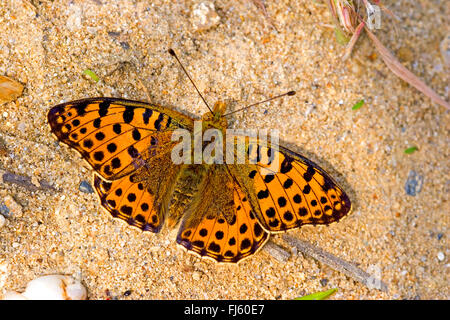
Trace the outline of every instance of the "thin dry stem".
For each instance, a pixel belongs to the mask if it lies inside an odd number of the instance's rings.
[[[367,27],[365,30],[377,49],[381,56],[383,60],[390,70],[396,75],[411,85],[431,99],[434,102],[450,110],[450,104],[447,102],[421,80],[410,71],[401,64],[396,58],[378,39]]]
[[[378,279],[354,265],[327,252],[318,247],[314,246],[311,244],[286,234],[281,237],[293,247],[297,248],[300,252],[313,258],[337,271],[341,272],[353,279],[364,284],[369,288],[375,288],[385,292],[389,291],[387,286],[382,280]]]

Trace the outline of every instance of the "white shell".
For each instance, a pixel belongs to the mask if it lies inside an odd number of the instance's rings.
[[[22,295],[27,299],[52,300],[84,300],[87,298],[87,294],[86,290],[81,283],[68,276],[56,275],[50,275],[37,278],[28,283],[25,291]]]
[[[4,300],[27,300],[27,298],[21,294],[17,292],[13,291],[8,291],[4,294],[3,299]]]

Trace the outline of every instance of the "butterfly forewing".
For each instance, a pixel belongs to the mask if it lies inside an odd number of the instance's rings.
[[[76,149],[89,164],[104,178],[110,180],[121,178],[133,172],[142,160],[143,153],[149,155],[148,150],[161,144],[161,133],[181,128],[192,128],[193,120],[183,114],[162,107],[129,100],[110,98],[90,98],[66,103],[53,107],[48,114],[48,121],[53,132],[59,140]]]

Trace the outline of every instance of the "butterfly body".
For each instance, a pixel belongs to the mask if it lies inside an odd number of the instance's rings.
[[[347,195],[323,169],[304,157],[280,146],[260,143],[257,139],[245,138],[245,154],[256,161],[239,164],[205,160],[200,163],[174,163],[172,151],[178,142],[172,140],[172,134],[179,129],[195,134],[197,129],[194,119],[169,108],[141,102],[114,98],[90,98],[66,103],[54,107],[49,111],[48,120],[52,131],[58,139],[79,152],[95,171],[94,184],[102,205],[112,216],[144,231],[159,232],[162,226],[179,227],[176,242],[190,252],[220,262],[238,262],[259,250],[269,238],[270,234],[297,228],[305,224],[328,224],[338,220],[350,212],[351,204]],[[200,129],[202,134],[213,128],[225,136],[228,124],[224,116],[226,104],[218,102],[210,113],[203,115]],[[207,143],[202,141],[202,148],[217,141]],[[195,139],[191,139],[191,146],[195,148]]]

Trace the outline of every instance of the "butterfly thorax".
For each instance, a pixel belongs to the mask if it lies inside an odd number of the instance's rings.
[[[217,129],[223,131],[225,131],[228,125],[227,120],[223,115],[225,114],[226,108],[226,104],[223,102],[219,101],[214,104],[213,112],[209,112],[205,113],[202,117],[203,127],[203,131],[205,131],[209,129]]]

